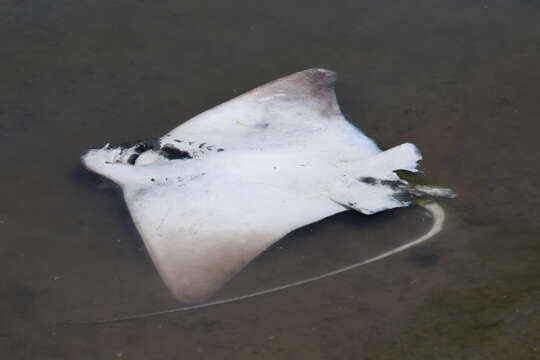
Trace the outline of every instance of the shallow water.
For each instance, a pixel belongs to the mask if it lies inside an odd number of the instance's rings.
[[[420,1],[413,2],[379,1],[291,1],[218,3],[205,1],[80,1],[5,1],[0,4],[2,48],[0,52],[0,195],[0,359],[536,359],[540,357],[540,207],[538,145],[540,126],[540,4],[537,0],[505,1]],[[460,197],[443,203],[449,217],[444,232],[426,244],[364,268],[295,289],[237,303],[186,313],[105,325],[67,325],[63,322],[96,320],[178,306],[157,275],[130,220],[117,190],[81,168],[79,158],[89,147],[158,136],[201,111],[274,78],[316,65],[339,71],[338,97],[346,115],[385,149],[410,140],[423,151],[427,182],[453,187]],[[294,232],[236,277],[217,297],[240,294],[313,275],[361,259],[395,243],[414,238],[430,225],[422,210],[411,207],[368,217],[347,212]]]

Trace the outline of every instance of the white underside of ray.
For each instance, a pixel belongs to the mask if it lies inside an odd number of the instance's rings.
[[[326,70],[311,69],[274,81],[203,113],[184,123],[160,139],[158,148],[141,151],[134,147],[126,149],[106,147],[88,152],[82,160],[89,169],[109,178],[122,186],[128,208],[152,258],[165,282],[178,299],[185,302],[200,302],[210,296],[258,254],[292,230],[350,208],[369,214],[391,208],[409,205],[394,196],[404,189],[398,186],[387,186],[383,181],[399,181],[394,171],[400,169],[414,171],[421,156],[413,144],[404,144],[384,152],[380,151],[373,141],[344,119],[336,102],[333,86],[336,74]],[[164,156],[165,148],[177,150],[177,158]]]

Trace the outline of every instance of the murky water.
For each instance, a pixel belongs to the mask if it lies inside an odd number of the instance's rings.
[[[0,237],[0,359],[540,359],[540,208],[538,144],[540,139],[540,2],[535,0],[507,1],[274,1],[270,2],[148,1],[10,1],[0,3],[2,48],[0,52]],[[160,135],[199,112],[270,80],[314,65],[339,71],[338,97],[347,116],[385,149],[410,140],[424,152],[428,182],[454,187],[460,198],[443,203],[449,217],[443,233],[428,243],[378,263],[330,279],[264,297],[198,311],[106,325],[63,325],[179,306],[161,282],[143,247],[117,191],[81,168],[79,158],[89,147]],[[408,208],[369,217],[347,212],[294,232],[251,265],[217,296],[236,295],[313,275],[364,258],[398,242],[413,238],[430,226],[422,209]]]

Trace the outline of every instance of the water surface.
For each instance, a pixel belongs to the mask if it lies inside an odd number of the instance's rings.
[[[540,355],[540,207],[538,145],[540,127],[540,4],[537,0],[505,1],[322,1],[223,2],[165,1],[4,1],[0,6],[2,49],[0,53],[0,235],[0,359],[537,359]],[[427,182],[453,187],[460,196],[443,204],[449,215],[444,232],[426,244],[370,266],[286,292],[200,311],[98,326],[64,326],[62,322],[94,320],[178,306],[155,272],[116,189],[80,168],[79,157],[90,147],[161,135],[197,113],[267,81],[313,66],[338,70],[338,98],[348,118],[385,149],[410,140],[423,151]],[[347,212],[294,232],[252,264],[217,296],[234,295],[314,275],[368,256],[421,233],[430,225],[422,209],[411,207],[368,217]]]

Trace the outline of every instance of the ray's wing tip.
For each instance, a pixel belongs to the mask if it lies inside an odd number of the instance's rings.
[[[332,78],[337,76],[337,73],[333,70],[320,67],[315,67],[313,68],[309,68],[302,71],[303,72],[309,73],[320,77]]]
[[[106,158],[102,155],[107,151],[103,149],[90,149],[80,157],[80,161],[85,168],[90,171],[96,172],[95,168],[98,168],[100,164],[106,163]]]
[[[309,68],[296,74],[301,74],[305,76],[310,82],[317,84],[323,84],[329,86],[334,86],[337,79],[337,74],[335,71],[323,68]]]
[[[180,302],[184,304],[191,305],[197,305],[203,303],[207,301],[211,298],[214,293],[214,290],[210,293],[198,294],[194,295],[185,293],[182,291],[178,291],[170,288],[170,290],[174,297]]]
[[[193,305],[204,303],[214,296],[216,292],[222,288],[226,282],[230,279],[231,276],[226,278],[221,281],[208,283],[204,281],[197,282],[190,284],[182,284],[163,278],[169,290],[176,299],[184,304]]]
[[[265,96],[267,92],[284,94],[287,101],[295,100],[302,104],[308,104],[314,111],[318,112],[325,117],[341,113],[337,101],[335,91],[335,86],[337,75],[334,71],[322,68],[312,68],[297,72],[274,81],[263,87]]]
[[[108,144],[100,148],[89,149],[87,152],[80,157],[81,162],[89,171],[100,172],[96,169],[101,169],[105,165],[115,163],[120,153],[120,149],[109,147],[111,146]]]

